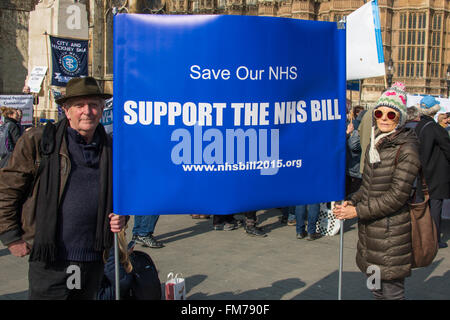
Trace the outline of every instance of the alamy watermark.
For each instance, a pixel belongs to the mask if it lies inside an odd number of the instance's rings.
[[[81,289],[81,271],[79,266],[75,265],[71,265],[67,268],[66,273],[71,275],[66,279],[66,285],[69,290],[77,289]]]
[[[368,289],[371,290],[380,290],[381,288],[381,274],[380,267],[376,265],[371,265],[366,269],[366,274],[370,275],[367,279],[366,284]]]

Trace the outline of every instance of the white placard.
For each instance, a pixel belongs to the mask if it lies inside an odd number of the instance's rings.
[[[35,66],[32,71],[29,77],[27,85],[30,87],[30,92],[35,93],[39,93],[41,89],[41,85],[47,71],[47,66]]]

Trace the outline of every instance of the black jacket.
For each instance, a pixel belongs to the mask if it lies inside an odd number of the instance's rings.
[[[5,117],[5,124],[10,123],[11,123],[9,126],[9,131],[8,131],[12,149],[10,150],[14,149],[15,146],[18,140],[21,135],[21,128],[17,121],[14,119],[7,117]]]
[[[422,115],[420,121],[417,125],[415,130],[420,142],[419,151],[419,155],[423,170],[424,175],[427,183],[431,199],[445,199],[450,198],[450,139],[448,133],[429,116]]]
[[[115,262],[114,249],[111,247],[108,258],[105,264],[104,271],[104,276],[102,280],[100,288],[97,295],[97,300],[115,300]],[[133,273],[127,273],[124,268],[122,262],[119,265],[119,283],[121,300],[126,300],[130,299],[130,292],[134,279]]]

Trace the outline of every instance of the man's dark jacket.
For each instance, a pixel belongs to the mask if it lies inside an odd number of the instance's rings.
[[[427,183],[431,199],[445,199],[450,198],[450,139],[448,133],[430,117],[423,114],[415,130],[420,142],[419,151],[419,155],[423,170],[424,175]]]
[[[38,127],[30,130],[24,133],[17,142],[16,147],[6,167],[0,170],[0,241],[6,246],[13,242],[20,240],[24,240],[32,247],[35,235],[37,199],[40,182],[39,176],[33,186],[33,181],[41,161],[41,156],[39,151],[39,147],[44,127]],[[71,169],[71,162],[66,140],[64,137],[59,153],[60,165],[59,184],[60,182],[59,194],[54,196],[58,197],[60,203]],[[108,135],[106,144],[112,147],[112,140]],[[109,223],[108,212],[105,213],[105,224]],[[112,163],[112,156],[107,162]],[[108,178],[112,181],[112,175]],[[33,187],[32,191],[29,187]]]

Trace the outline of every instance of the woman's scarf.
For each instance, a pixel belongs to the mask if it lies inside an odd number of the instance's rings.
[[[373,126],[372,125],[371,132],[370,146],[369,153],[369,162],[372,164],[380,162],[380,156],[375,146],[376,146],[379,141],[385,137],[390,135],[397,131],[395,129],[387,133],[383,133],[379,134],[375,139],[375,127]]]

